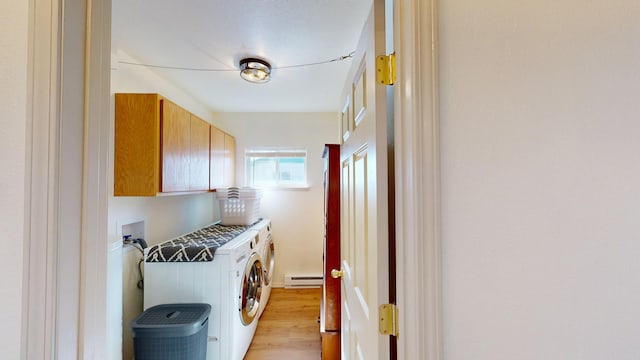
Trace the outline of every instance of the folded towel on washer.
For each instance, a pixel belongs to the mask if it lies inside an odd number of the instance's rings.
[[[145,259],[146,262],[203,262],[212,261],[216,249],[231,241],[253,225],[227,225],[215,224],[164,242],[150,247]]]

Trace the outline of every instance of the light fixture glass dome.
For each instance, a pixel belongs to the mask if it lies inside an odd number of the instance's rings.
[[[240,70],[240,76],[245,80],[254,83],[267,83],[270,79],[271,67],[269,63],[263,60],[255,58],[246,58],[241,60],[239,64]]]

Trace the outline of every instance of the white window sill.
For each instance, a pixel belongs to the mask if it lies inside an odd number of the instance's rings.
[[[256,189],[257,188],[268,191],[274,190],[295,191],[303,191],[311,189],[311,186],[307,185],[276,185],[274,186],[256,186]]]

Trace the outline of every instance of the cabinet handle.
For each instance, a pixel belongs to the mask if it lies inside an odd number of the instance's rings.
[[[331,277],[335,279],[342,278],[343,274],[343,270],[333,269],[331,271]]]

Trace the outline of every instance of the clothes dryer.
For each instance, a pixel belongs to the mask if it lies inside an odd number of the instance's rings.
[[[263,219],[249,229],[258,231],[258,239],[257,252],[261,255],[263,268],[262,295],[258,315],[260,317],[264,311],[268,303],[272,286],[273,277],[275,266],[275,246],[271,230],[272,225],[270,219]]]
[[[260,256],[256,251],[257,235],[255,231],[246,231],[224,245],[216,249],[212,261],[188,262],[145,262],[144,308],[166,303],[209,303],[212,308],[209,318],[207,360],[242,360],[248,349],[256,329],[262,291],[262,278],[264,273]]]

